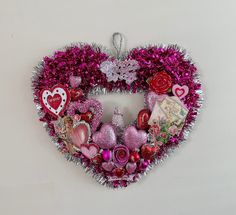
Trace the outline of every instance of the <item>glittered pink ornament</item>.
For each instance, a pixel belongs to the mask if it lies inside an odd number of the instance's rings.
[[[113,125],[107,124],[103,124],[100,130],[93,134],[92,138],[95,143],[99,145],[102,149],[109,149],[113,148],[116,144],[116,135],[114,130],[112,126]]]
[[[102,156],[104,161],[110,161],[112,157],[112,152],[109,150],[103,150],[102,152]]]
[[[146,132],[142,130],[138,130],[133,126],[129,126],[129,127],[125,129],[124,134],[124,142],[127,147],[131,150],[139,149],[141,146],[147,142],[147,134]]]
[[[149,161],[145,160],[142,160],[139,165],[139,169],[141,170],[145,170],[148,166],[149,165]]]

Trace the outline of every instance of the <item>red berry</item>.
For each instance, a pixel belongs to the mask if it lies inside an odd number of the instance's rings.
[[[130,161],[135,163],[139,161],[140,160],[140,156],[139,153],[134,151],[135,152],[131,152],[130,155]]]
[[[95,164],[101,164],[103,160],[101,155],[99,154],[97,155],[92,158],[91,157],[91,161]]]
[[[113,170],[114,175],[120,178],[125,174],[125,169],[123,168],[117,168]]]
[[[80,114],[81,120],[83,120],[87,122],[88,123],[90,123],[92,121],[93,115],[91,111],[87,111],[86,113],[82,113]]]

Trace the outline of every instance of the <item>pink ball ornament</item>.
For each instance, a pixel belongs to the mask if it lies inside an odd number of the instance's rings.
[[[146,160],[142,160],[140,163],[139,168],[140,170],[144,170],[148,167],[149,163],[150,162]]]
[[[130,174],[134,173],[137,167],[137,164],[135,163],[128,162],[126,165],[126,171]]]
[[[104,161],[110,161],[112,157],[112,152],[109,150],[103,150],[102,152],[102,156]]]

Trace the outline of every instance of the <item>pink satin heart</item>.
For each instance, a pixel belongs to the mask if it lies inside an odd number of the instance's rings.
[[[92,144],[82,144],[80,147],[80,149],[83,155],[88,158],[90,159],[93,158],[97,153],[98,155],[99,149],[99,148],[96,144],[90,143]]]
[[[173,94],[181,99],[183,98],[188,94],[189,90],[188,86],[185,85],[181,86],[177,84],[175,84],[172,88],[172,92]]]
[[[164,94],[162,95],[157,95],[155,92],[151,91],[148,93],[147,93],[145,97],[146,103],[149,109],[150,110],[152,111],[157,101],[160,102],[164,100],[168,95]]]
[[[100,131],[95,132],[92,138],[95,143],[99,145],[102,149],[108,149],[113,148],[116,144],[116,136],[113,126],[109,124],[103,124],[100,130]]]
[[[143,130],[137,130],[134,126],[130,126],[126,128],[124,132],[124,142],[127,147],[131,150],[137,149],[141,147],[141,146],[147,142],[147,133]]]
[[[80,76],[75,76],[71,75],[69,78],[69,81],[72,88],[77,88],[80,84],[82,80]]]
[[[102,168],[107,171],[110,172],[114,169],[115,166],[113,162],[103,162],[102,164]]]
[[[83,122],[79,123],[76,127],[72,128],[71,132],[69,134],[71,141],[75,146],[79,148],[81,145],[87,143],[89,139],[90,135],[90,128],[88,124],[86,123],[81,123]]]

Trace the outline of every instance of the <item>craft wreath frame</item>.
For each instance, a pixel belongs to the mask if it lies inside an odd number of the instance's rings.
[[[183,136],[182,140],[179,141],[177,145],[165,148],[167,149],[160,159],[155,158],[152,163],[149,164],[145,171],[141,174],[139,174],[135,181],[138,181],[142,176],[147,174],[153,167],[162,163],[171,154],[186,140],[195,123],[196,118],[201,108],[203,101],[203,96],[201,88],[195,92],[199,96],[196,101],[197,107],[193,107],[193,110],[196,114],[192,121],[185,126],[182,131]],[[80,158],[74,156],[69,153],[63,153],[68,161],[73,161],[76,165],[80,164],[85,170],[89,174],[95,178],[99,183],[108,187],[114,188],[113,182],[108,182],[106,177],[103,176],[103,174],[99,174],[96,172],[94,167],[87,167],[86,163]],[[153,48],[160,48],[167,49],[172,48],[183,55],[184,60],[188,61],[190,65],[191,64],[195,64],[188,54],[185,49],[177,45],[167,45],[161,44],[157,45],[149,45],[136,47],[127,51],[123,53],[121,59],[125,59],[134,50],[146,49]],[[56,52],[61,51],[65,51],[71,48],[77,47],[81,49],[89,45],[95,52],[99,51],[105,54],[110,58],[112,57],[115,58],[116,56],[109,49],[104,46],[96,44],[82,43],[73,43],[70,45],[57,50],[49,57],[53,58]],[[36,86],[35,88],[35,83],[38,79],[44,68],[44,61],[41,61],[34,69],[32,79],[32,87],[34,98],[35,104],[36,102],[36,107],[39,117],[41,117],[45,114],[42,110],[42,107],[39,101],[38,103],[38,98],[35,94]],[[133,94],[132,90],[126,90],[114,89],[108,90],[105,88],[98,86],[88,92],[88,95],[102,95],[114,92],[115,93],[128,93]],[[59,142],[61,138],[54,136],[53,138],[51,135],[51,129],[47,122],[44,122],[43,125],[51,138],[53,143],[55,144],[59,151],[62,151],[62,147]],[[197,72],[193,78],[194,83],[202,85],[199,76],[199,72]],[[137,93],[142,93],[146,91],[137,89]],[[136,120],[130,123],[135,125]],[[148,104],[144,104],[145,107]]]

